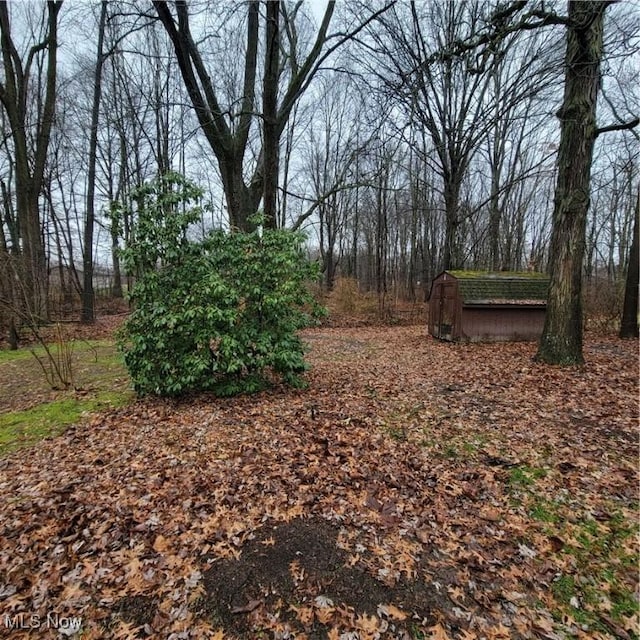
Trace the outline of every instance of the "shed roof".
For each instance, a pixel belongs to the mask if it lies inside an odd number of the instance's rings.
[[[499,304],[533,305],[538,306],[546,303],[549,279],[546,274],[534,272],[492,272],[451,270],[446,272],[458,280],[458,288],[464,304]]]

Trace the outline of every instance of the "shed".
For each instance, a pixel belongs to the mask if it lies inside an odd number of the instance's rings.
[[[489,272],[448,270],[442,272],[433,280],[429,298],[429,330],[432,336],[443,340],[467,342],[536,340],[540,337],[544,325],[549,278],[545,274],[533,272]]]

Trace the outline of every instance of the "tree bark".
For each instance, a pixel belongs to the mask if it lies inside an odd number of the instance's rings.
[[[561,125],[557,183],[555,192],[549,267],[550,282],[545,323],[535,359],[552,364],[578,365],[583,363],[583,323],[582,278],[587,214],[590,202],[590,184],[593,149],[596,136],[596,106],[600,80],[600,66],[603,50],[603,30],[605,10],[610,3],[605,1],[572,0],[569,4],[564,99],[558,115]]]
[[[280,57],[279,28],[280,4],[279,0],[267,1],[266,19],[265,68],[263,82],[263,139],[264,161],[263,175],[264,187],[263,205],[265,225],[268,228],[277,228],[277,194],[279,171],[279,141],[280,135],[278,131],[277,108],[279,67]]]
[[[638,309],[640,278],[640,244],[639,240],[640,230],[640,190],[639,188],[636,201],[632,242],[630,248],[622,316],[619,338],[639,338]]]
[[[446,270],[451,269],[461,269],[463,266],[463,259],[461,247],[462,243],[459,230],[460,224],[459,211],[461,182],[463,175],[458,169],[455,161],[450,173],[448,170],[444,175],[445,232],[442,269]]]
[[[84,235],[83,272],[82,307],[81,322],[89,324],[95,321],[95,300],[93,284],[93,243],[95,212],[95,195],[98,129],[102,86],[102,72],[104,60],[103,47],[108,5],[107,0],[102,0],[99,24],[96,65],[94,79],[94,87],[90,133],[87,183],[86,213]]]

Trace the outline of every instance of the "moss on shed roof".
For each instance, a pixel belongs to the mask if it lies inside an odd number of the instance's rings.
[[[491,272],[454,270],[446,272],[458,280],[458,288],[465,304],[498,304],[503,303],[538,304],[546,302],[549,279],[546,274],[535,272]]]
[[[512,278],[525,279],[544,279],[548,280],[548,275],[543,273],[531,271],[484,271],[462,270],[447,270],[446,272],[459,279],[465,278],[478,279],[476,278],[508,279]]]

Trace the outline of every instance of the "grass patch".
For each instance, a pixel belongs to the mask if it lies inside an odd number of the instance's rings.
[[[631,515],[627,516],[612,507],[610,519],[601,522],[588,515],[577,519],[563,510],[562,505],[532,495],[533,501],[529,508],[530,517],[545,523],[545,530],[548,535],[555,535],[566,543],[560,552],[563,567],[571,567],[571,572],[560,575],[551,585],[551,590],[557,605],[554,616],[558,621],[568,616],[579,624],[606,633],[611,633],[610,620],[614,621],[622,627],[640,613],[640,605],[634,595],[639,558],[636,540],[636,528]],[[635,639],[639,636],[631,634]]]
[[[442,436],[438,434],[438,426],[436,423],[434,426],[424,427],[416,434],[416,443],[421,447],[432,450],[434,454],[448,460],[464,459],[469,460],[476,459],[489,439],[480,435],[467,436],[469,435],[449,437],[445,440]]]
[[[0,349],[0,366],[5,363],[9,362],[32,359],[35,354],[40,357],[46,357],[45,349],[41,345],[33,344],[35,345],[22,347],[17,350]],[[77,350],[80,353],[85,351],[89,352],[103,347],[108,348],[114,347],[114,342],[110,340],[77,340],[73,339],[68,341],[73,346],[74,354]],[[55,344],[48,347],[55,350]]]
[[[384,423],[382,426],[383,431],[392,439],[398,442],[403,442],[407,441],[407,434],[406,430],[403,425],[395,424],[388,424]]]
[[[574,577],[569,575],[561,575],[556,581],[552,583],[552,593],[558,602],[568,605],[576,595],[576,586]]]
[[[7,362],[11,362],[32,358],[33,354],[26,348],[15,350],[10,350],[0,349],[0,365],[1,365]],[[44,349],[41,347],[37,347],[35,350],[38,355],[45,355]]]
[[[408,439],[406,433],[402,428],[389,428],[388,433],[391,438],[399,442],[404,442]]]
[[[128,376],[121,356],[112,341],[79,341],[72,341],[72,370],[75,389],[64,391],[52,390],[41,367],[28,349],[13,351],[0,351],[0,455],[34,443],[41,439],[59,434],[67,427],[81,420],[84,414],[124,405],[133,398]],[[43,348],[37,347],[33,350],[43,359],[46,355]]]
[[[631,589],[624,586],[612,575],[607,582],[606,571],[595,570],[591,572],[587,570],[573,575],[561,575],[552,585],[552,593],[557,605],[556,611],[551,611],[555,619],[560,621],[569,617],[581,625],[586,625],[589,629],[604,632],[610,632],[610,619],[621,625],[637,616],[639,606]],[[625,630],[633,633],[632,629]],[[638,638],[637,633],[632,637]]]
[[[520,508],[534,521],[540,523],[540,530],[543,535],[561,542],[561,547],[555,551],[559,570],[556,578],[550,585],[554,603],[551,608],[552,615],[561,625],[569,620],[590,630],[608,634],[612,633],[612,622],[633,638],[639,638],[630,621],[640,614],[640,606],[634,594],[637,582],[637,568],[640,560],[637,541],[637,503],[624,509],[611,500],[597,506],[601,516],[595,519],[592,514],[592,508],[581,513],[575,502],[567,502],[561,498],[545,495],[543,486],[536,481],[548,475],[548,469],[519,466],[509,470],[508,481],[512,502],[518,498]]]
[[[556,504],[550,501],[540,500],[535,502],[529,509],[528,514],[534,519],[538,521],[552,524],[556,524],[562,521]]]
[[[447,444],[444,448],[442,454],[445,458],[451,460],[459,458],[459,452],[455,444]]]
[[[536,468],[524,466],[516,466],[510,470],[508,483],[515,488],[523,488],[533,486],[537,480],[547,476],[547,470],[543,468]]]
[[[110,392],[105,391],[97,393],[94,397],[83,398],[79,397],[68,397],[41,404],[26,410],[0,414],[0,455],[7,453],[23,446],[27,446],[47,437],[58,435],[63,432],[66,427],[79,421],[85,414],[125,405],[133,396],[133,392]]]

